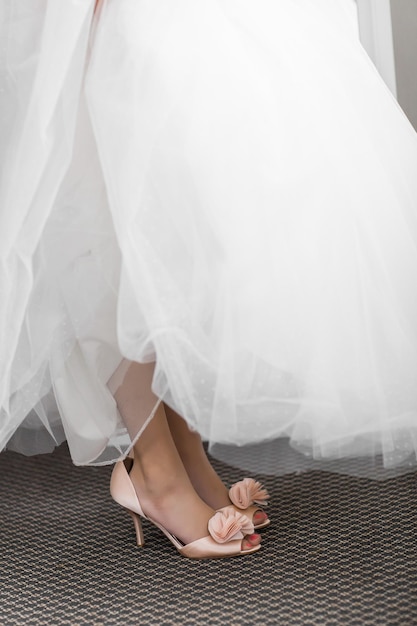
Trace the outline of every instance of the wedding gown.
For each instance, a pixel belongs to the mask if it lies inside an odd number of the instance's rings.
[[[0,445],[28,453],[47,451],[66,437],[75,463],[106,463],[122,457],[151,416],[159,397],[167,402],[210,442],[243,446],[285,438],[293,447],[317,459],[378,456],[385,468],[414,466],[417,443],[417,136],[355,37],[342,0],[105,0],[93,19],[93,0],[3,0],[1,5],[0,96],[1,167],[0,196]],[[115,406],[111,382],[131,359],[144,363],[144,402],[135,433],[128,435]]]

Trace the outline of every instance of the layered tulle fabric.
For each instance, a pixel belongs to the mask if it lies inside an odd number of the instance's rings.
[[[1,198],[1,360],[1,444],[39,448],[29,429],[42,423],[56,440],[62,422],[75,462],[108,462],[124,454],[161,397],[211,442],[245,445],[286,437],[294,447],[322,460],[379,454],[385,467],[413,465],[417,446],[417,137],[359,44],[347,17],[344,0],[104,0],[92,28],[92,3],[12,0],[5,28],[8,55],[3,64],[5,79]],[[151,364],[153,381],[145,413],[127,438],[108,383],[123,358]],[[51,390],[60,410],[51,414]]]
[[[0,317],[1,353],[0,363],[1,425],[1,443],[29,453],[46,450],[66,437],[71,445],[75,459],[84,462],[95,459],[108,445],[119,421],[113,399],[105,384],[121,360],[116,337],[116,306],[120,262],[96,149],[82,94],[93,8],[87,3],[74,2],[58,3],[42,0],[3,2],[2,39],[5,51],[2,61],[1,163],[2,173],[0,193],[1,287]],[[62,407],[58,412],[56,399]],[[49,393],[54,385],[56,394]]]

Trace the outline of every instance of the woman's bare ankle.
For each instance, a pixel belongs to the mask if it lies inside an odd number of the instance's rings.
[[[215,512],[201,500],[195,492],[189,480],[177,475],[174,469],[164,474],[158,471],[154,472],[147,467],[146,478],[142,474],[142,470],[139,465],[134,463],[130,476],[138,496],[144,514],[152,520],[160,524],[186,544],[208,535],[208,521]]]
[[[198,496],[184,471],[185,479],[183,474],[175,475],[175,471],[164,472],[146,467],[146,479],[142,473],[143,464],[134,463],[130,475],[133,484],[137,493],[144,514],[152,520],[162,525],[185,544],[207,536],[209,519],[214,515],[215,511]],[[255,534],[242,540],[242,550],[248,549],[261,543],[259,535]]]
[[[212,466],[207,456],[199,434],[190,430],[185,420],[176,413],[171,408],[166,406],[165,410],[170,431],[182,462],[187,473],[194,488],[200,497],[211,507],[215,510],[231,504],[228,495],[228,490]]]

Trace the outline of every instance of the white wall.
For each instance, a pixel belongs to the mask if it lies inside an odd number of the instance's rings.
[[[357,0],[361,40],[380,72],[412,122],[417,130],[417,0]]]
[[[391,8],[394,39],[394,46],[396,67],[398,100],[417,130],[417,0],[391,0]]]
[[[361,41],[383,77],[393,93],[396,95],[396,77],[394,55],[394,50],[390,4],[390,0],[357,0],[359,19],[359,26]]]

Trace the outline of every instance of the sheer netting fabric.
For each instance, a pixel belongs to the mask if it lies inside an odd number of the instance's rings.
[[[0,393],[1,399],[0,444],[29,453],[47,450],[66,437],[75,463],[108,463],[124,455],[163,399],[213,444],[256,447],[280,438],[311,458],[330,461],[352,457],[379,458],[384,468],[410,468],[416,461],[417,437],[417,136],[359,43],[344,0],[104,0],[93,17],[93,1],[8,0],[2,4],[0,66],[1,111],[0,256]],[[109,380],[129,361],[143,362],[144,403],[136,425],[125,427],[118,413]]]

